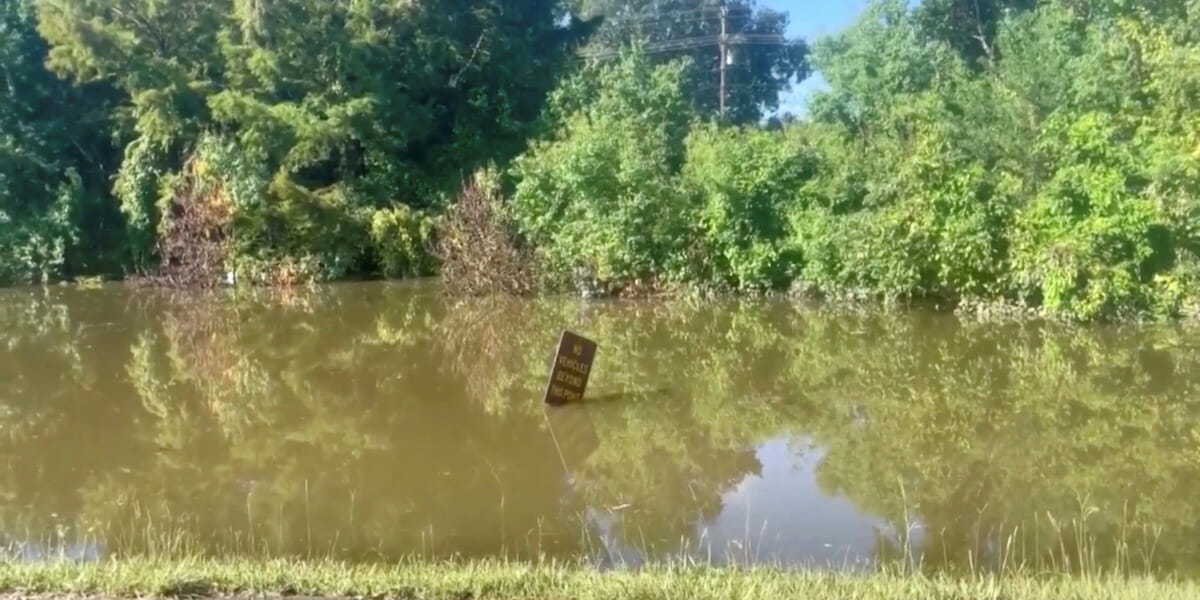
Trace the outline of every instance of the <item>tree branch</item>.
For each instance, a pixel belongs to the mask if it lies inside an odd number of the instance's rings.
[[[979,41],[988,58],[989,64],[994,65],[995,57],[992,46],[988,41],[983,26],[982,10],[980,4],[980,0],[974,0],[976,16],[976,25],[977,35],[972,37]]]
[[[481,33],[475,43],[471,54],[466,64],[455,74],[450,79],[449,84],[451,88],[457,88],[458,83],[466,71],[474,62],[485,36],[485,33]]]

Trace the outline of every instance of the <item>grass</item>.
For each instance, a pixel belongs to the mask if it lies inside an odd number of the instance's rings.
[[[333,561],[285,561],[124,559],[93,563],[45,562],[28,563],[0,562],[0,594],[68,596],[139,597],[150,596],[303,596],[397,598],[428,600],[568,600],[747,600],[789,598],[812,600],[1126,600],[1193,600],[1200,597],[1200,587],[1192,582],[1116,576],[1079,577],[1008,574],[959,577],[893,572],[862,574],[758,568],[748,569],[672,566],[603,572],[572,563],[466,562],[408,562],[384,566],[347,564]]]
[[[100,562],[76,562],[52,551],[61,546],[63,531],[33,546],[50,552],[48,560],[24,561],[0,558],[0,600],[33,596],[108,599],[156,597],[277,597],[286,596],[380,598],[427,600],[747,600],[786,598],[813,600],[1200,600],[1200,582],[1153,575],[1157,530],[1122,527],[1113,548],[1104,548],[1089,531],[1088,518],[1096,511],[1081,498],[1081,517],[1034,522],[1035,539],[1056,540],[1054,549],[1038,542],[1027,552],[1029,536],[1016,527],[978,533],[1003,542],[985,561],[971,556],[964,568],[923,570],[923,558],[910,552],[907,536],[901,534],[901,555],[858,572],[787,569],[779,566],[717,567],[683,559],[644,567],[599,571],[582,561],[514,560],[450,561],[418,556],[396,563],[349,563],[330,558],[299,560],[273,559],[269,547],[254,553],[255,540],[220,552],[224,559],[197,558],[205,547],[195,544],[182,528],[131,528],[140,535],[115,537],[125,549]]]

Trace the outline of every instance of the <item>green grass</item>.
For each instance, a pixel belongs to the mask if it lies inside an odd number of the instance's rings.
[[[1145,577],[1107,577],[1029,576],[1017,574],[958,577],[899,573],[846,574],[768,569],[727,569],[677,566],[606,572],[566,563],[465,562],[411,562],[382,567],[331,562],[136,559],[87,564],[57,563],[0,563],[0,594],[136,597],[151,595],[191,595],[208,596],[285,595],[383,597],[460,600],[568,600],[746,600],[790,598],[812,600],[895,600],[926,599],[949,600],[1194,600],[1200,597],[1200,587],[1191,582],[1161,580]]]

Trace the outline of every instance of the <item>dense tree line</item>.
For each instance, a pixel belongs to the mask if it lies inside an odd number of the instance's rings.
[[[82,255],[108,254],[118,269],[141,270],[178,258],[161,248],[163,233],[188,229],[175,221],[198,220],[215,226],[190,242],[218,240],[231,247],[215,257],[249,279],[332,279],[388,266],[398,276],[424,270],[421,214],[437,207],[455,179],[484,161],[502,161],[520,151],[572,50],[595,26],[570,19],[558,0],[458,0],[331,2],[312,0],[5,0],[3,38],[5,87],[0,117],[4,148],[0,200],[0,279],[21,281],[57,278],[95,269]],[[99,234],[111,227],[120,229],[114,240]]]
[[[490,164],[504,183],[498,210],[522,252],[536,258],[542,280],[618,290],[641,284],[745,293],[789,289],[823,296],[931,300],[958,305],[1022,304],[1074,319],[1190,314],[1197,307],[1200,237],[1195,213],[1200,161],[1200,1],[1050,0],[878,0],[846,31],[813,44],[783,39],[788,17],[748,1],[506,0],[329,3],[312,0],[10,0],[4,3],[3,44],[5,82],[0,113],[0,280],[44,280],[94,272],[164,270],[198,260],[252,282],[327,280],[368,273],[407,277],[437,270],[427,248],[463,179]],[[802,118],[764,124],[787,85],[816,69],[829,83]],[[717,115],[720,21],[732,37],[725,114]]]
[[[105,86],[75,86],[54,76],[42,66],[49,47],[36,31],[33,7],[29,2],[7,0],[0,4],[0,73],[4,74],[0,97],[0,281],[53,279],[75,270],[105,269],[102,249],[118,242],[123,225],[115,207],[108,199],[106,177],[118,162],[109,132],[116,96]]]
[[[713,127],[687,100],[687,62],[658,65],[637,54],[579,77],[557,101],[566,106],[552,133],[515,162],[512,200],[520,231],[532,241],[553,271],[583,271],[604,282],[656,277],[665,283],[741,292],[780,289],[837,297],[938,301],[963,306],[1024,305],[1076,320],[1195,314],[1198,280],[1197,196],[1200,171],[1200,3],[1190,0],[1124,2],[932,0],[913,7],[901,0],[874,2],[853,27],[814,45],[812,61],[831,87],[811,100],[808,117],[774,129]]]
[[[164,272],[188,283],[211,282],[213,273],[232,273],[251,282],[272,283],[334,279],[358,274],[419,275],[435,269],[427,253],[434,221],[465,176],[484,163],[506,164],[544,124],[545,95],[579,62],[575,51],[595,36],[589,51],[596,62],[642,39],[643,29],[620,20],[593,36],[606,13],[650,13],[657,4],[641,0],[597,6],[565,0],[390,1],[230,0],[207,2],[152,0],[5,0],[4,13],[3,178],[0,182],[0,281],[44,281],[86,274]],[[776,104],[777,91],[803,70],[803,46],[777,39],[752,55],[753,68],[730,93],[733,115],[745,120]],[[787,17],[741,2],[730,17],[737,31],[781,35]],[[696,23],[695,31],[669,34],[686,37],[712,28],[716,2],[688,0],[670,8],[678,23]],[[693,81],[697,110],[711,112],[715,90]],[[680,54],[662,53],[663,63]]]

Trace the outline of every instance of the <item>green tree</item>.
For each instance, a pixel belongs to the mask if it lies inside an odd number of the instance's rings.
[[[717,288],[750,292],[785,288],[792,281],[801,265],[800,257],[788,243],[791,232],[786,216],[794,201],[795,191],[816,175],[815,153],[794,130],[787,135],[772,134],[755,128],[719,128],[711,125],[694,129],[688,139],[686,163],[681,174],[684,187],[696,198],[698,220],[694,224],[699,254],[691,267],[700,270],[691,277]]]
[[[1195,60],[1196,44],[1177,22],[1195,18],[1182,1],[1141,8],[1125,3],[989,3],[931,2],[912,8],[900,0],[875,2],[854,27],[817,45],[813,59],[832,87],[812,101],[812,122],[792,125],[809,135],[822,160],[812,184],[803,189],[793,217],[796,243],[805,256],[799,283],[815,291],[891,297],[1007,299],[1027,303],[1059,316],[1084,319],[1176,314],[1194,305],[1195,235],[1191,223],[1196,141],[1188,71]]]
[[[969,63],[975,64],[982,60],[994,63],[999,58],[996,46],[996,39],[1001,23],[1019,12],[1035,8],[1040,0],[927,0],[919,4],[915,12],[922,29],[930,38],[946,43]]]
[[[630,44],[643,43],[659,62],[686,57],[691,59],[684,76],[686,95],[701,115],[717,115],[720,102],[719,79],[719,42],[722,6],[726,11],[726,29],[732,54],[727,66],[726,119],[735,123],[752,123],[779,107],[779,93],[790,88],[793,82],[804,80],[809,75],[808,46],[803,40],[784,38],[789,21],[786,13],[757,6],[754,0],[671,0],[666,2],[645,0],[576,0],[576,7],[582,14],[604,16],[604,22],[587,48],[588,53],[612,56]]]
[[[118,268],[122,226],[107,195],[107,178],[114,168],[108,135],[110,90],[101,85],[77,90],[45,69],[47,46],[37,33],[32,1],[12,0],[0,5],[0,71],[4,84],[0,92],[0,282],[42,281]]]
[[[153,264],[153,245],[166,217],[192,199],[178,197],[187,164],[196,158],[225,165],[211,176],[235,215],[233,237],[258,244],[239,244],[235,254],[270,268],[287,259],[311,262],[315,278],[334,278],[375,266],[389,250],[370,248],[371,211],[402,205],[420,209],[439,205],[464,174],[486,160],[503,160],[520,150],[568,52],[590,29],[583,22],[561,27],[558,1],[479,0],[467,3],[445,0],[415,3],[228,0],[178,3],[159,0],[40,0],[40,31],[52,45],[48,61],[53,69],[78,81],[111,81],[127,95],[120,112],[129,115],[125,153],[116,187],[143,266]],[[321,229],[339,229],[334,236],[308,234]]]
[[[533,144],[530,150],[515,161],[512,172],[515,185],[511,206],[521,233],[536,245],[550,270],[563,278],[579,274],[597,280],[602,285],[625,283],[635,279],[678,275],[682,252],[686,246],[691,202],[677,186],[677,177],[685,156],[685,138],[693,115],[683,92],[684,62],[653,66],[644,54],[633,51],[615,64],[591,67],[566,83],[551,103],[552,112],[561,116],[550,136]]]

